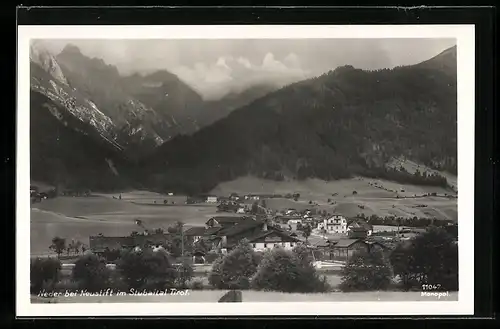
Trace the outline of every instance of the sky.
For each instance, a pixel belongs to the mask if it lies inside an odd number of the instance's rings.
[[[448,48],[457,44],[455,39],[254,39],[246,39],[184,40],[180,39],[160,40],[151,39],[129,40],[92,40],[86,39],[64,40],[41,40],[42,44],[54,54],[58,53],[68,44],[72,44],[80,48],[85,56],[102,58],[107,64],[115,65],[122,75],[127,75],[137,72],[144,73],[160,69],[169,70],[200,93],[206,99],[218,98],[231,91],[238,91],[255,84],[270,83],[280,86],[323,74],[339,66],[348,65],[363,69],[391,68],[395,66],[415,64],[433,57]]]

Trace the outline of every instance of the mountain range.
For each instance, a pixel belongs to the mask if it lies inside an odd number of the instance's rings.
[[[299,179],[314,177],[330,180],[349,177],[353,175],[375,176],[388,175],[386,165],[392,157],[403,156],[431,167],[456,173],[457,128],[456,63],[456,46],[424,62],[414,65],[366,72],[351,66],[339,67],[318,77],[298,82],[279,89],[271,85],[258,85],[216,101],[207,101],[171,72],[159,71],[144,75],[122,76],[114,66],[108,65],[99,59],[85,57],[76,46],[68,45],[56,56],[33,46],[31,52],[31,129],[32,179],[95,188],[119,188],[126,185],[138,185],[161,190],[175,190],[191,193],[208,191],[220,182],[248,174],[271,179]],[[50,172],[57,172],[58,177],[51,176]]]

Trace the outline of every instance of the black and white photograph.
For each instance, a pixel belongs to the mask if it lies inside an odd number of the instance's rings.
[[[133,33],[125,27],[48,27],[19,29],[19,69],[18,148],[18,244],[17,299],[32,313],[47,315],[134,315],[144,312],[166,315],[249,314],[380,314],[450,312],[473,312],[473,216],[474,94],[474,27],[362,26],[315,27],[304,26],[173,27],[135,27]]]

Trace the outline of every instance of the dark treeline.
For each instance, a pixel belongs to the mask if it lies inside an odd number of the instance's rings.
[[[373,168],[367,169],[364,173],[364,177],[386,179],[392,181],[404,184],[408,184],[430,186],[437,186],[445,188],[449,186],[446,178],[436,173],[431,173],[429,174],[425,171],[421,173],[418,169],[412,174],[407,171],[402,165],[400,168]]]

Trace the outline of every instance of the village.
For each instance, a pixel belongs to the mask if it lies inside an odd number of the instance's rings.
[[[402,241],[407,241],[419,234],[425,232],[428,225],[433,224],[444,226],[452,235],[457,236],[457,224],[449,221],[432,220],[422,221],[395,219],[383,219],[372,216],[368,218],[361,214],[354,217],[318,210],[313,202],[309,201],[310,207],[303,209],[286,208],[282,209],[272,209],[266,206],[266,201],[275,198],[283,198],[297,201],[300,197],[299,193],[290,193],[286,195],[268,194],[252,194],[240,195],[232,193],[228,196],[203,195],[181,198],[184,202],[175,202],[167,199],[175,194],[168,193],[162,203],[154,199],[153,204],[168,206],[197,205],[216,205],[218,215],[211,217],[202,225],[183,225],[181,217],[176,224],[180,229],[166,230],[146,227],[141,217],[135,220],[139,230],[130,232],[128,236],[105,236],[101,234],[90,236],[88,249],[96,254],[105,256],[121,250],[136,248],[163,248],[174,236],[182,238],[182,253],[181,258],[192,257],[193,264],[206,263],[206,253],[226,254],[243,239],[247,240],[256,252],[262,252],[278,246],[290,250],[300,244],[306,245],[315,257],[315,266],[319,267],[338,266],[339,262],[344,263],[355,250],[375,247],[384,250],[389,250]],[[32,203],[40,202],[44,199],[56,197],[57,193],[53,190],[39,192],[37,188],[32,186],[31,191]],[[90,191],[77,191],[67,190],[59,193],[64,196],[87,197],[91,195]],[[121,201],[121,193],[112,198]]]
[[[146,227],[141,219],[135,220],[140,230],[132,232],[129,236],[108,236],[98,235],[89,237],[89,247],[93,253],[105,256],[121,249],[164,248],[174,236],[182,239],[180,259],[190,258],[194,265],[210,265],[206,254],[225,255],[244,239],[250,244],[255,252],[262,252],[278,247],[290,250],[299,245],[304,245],[311,250],[316,268],[338,267],[345,263],[354,252],[361,249],[377,248],[381,250],[391,250],[397,243],[409,240],[417,235],[426,231],[426,227],[409,227],[401,225],[391,227],[380,226],[374,231],[374,226],[361,216],[348,218],[340,214],[332,214],[318,211],[313,207],[300,210],[289,208],[279,211],[266,208],[266,200],[276,196],[272,195],[249,195],[239,196],[234,193],[227,197],[219,197],[211,195],[186,199],[185,204],[217,204],[218,215],[207,220],[203,226],[187,226],[182,224],[181,218],[176,225],[181,229],[167,231]],[[445,227],[452,233],[456,225],[446,222]],[[164,199],[163,205],[175,204]],[[298,194],[291,194],[290,198],[298,198]],[[208,257],[212,260],[216,257]]]
[[[338,212],[330,205],[342,197],[334,193],[326,200],[309,200],[298,192],[282,194],[245,194],[229,193],[225,196],[211,194],[194,196],[178,195],[174,193],[153,193],[146,191],[101,194],[89,191],[42,189],[32,187],[31,194],[33,208],[52,209],[56,206],[65,211],[79,207],[94,212],[99,208],[111,210],[133,206],[134,211],[102,213],[91,216],[66,217],[69,226],[59,225],[66,233],[51,235],[50,254],[32,254],[32,262],[55,260],[61,264],[60,276],[54,290],[63,290],[76,284],[75,277],[78,264],[93,259],[98,267],[102,264],[110,271],[122,276],[127,271],[139,271],[141,278],[150,276],[148,268],[123,267],[123,257],[128,254],[145,255],[149,253],[166,255],[170,267],[177,272],[182,283],[174,283],[176,288],[189,287],[196,290],[207,290],[220,291],[231,286],[213,282],[216,269],[224,260],[240,253],[242,249],[249,248],[259,261],[282,250],[292,255],[305,252],[315,273],[325,279],[329,288],[313,288],[323,291],[338,291],[345,276],[346,267],[362,254],[381,254],[388,262],[400,246],[409,250],[413,240],[427,232],[432,227],[443,229],[457,242],[458,234],[456,222],[439,219],[364,216],[362,207],[358,216],[351,216]],[[86,237],[79,233],[71,233],[65,228],[74,226],[73,232],[79,232],[78,226],[91,233]],[[111,221],[118,219],[122,225],[106,224],[106,213]],[[387,276],[397,281],[400,274],[395,272]],[[271,260],[270,267],[282,268],[280,264]]]

